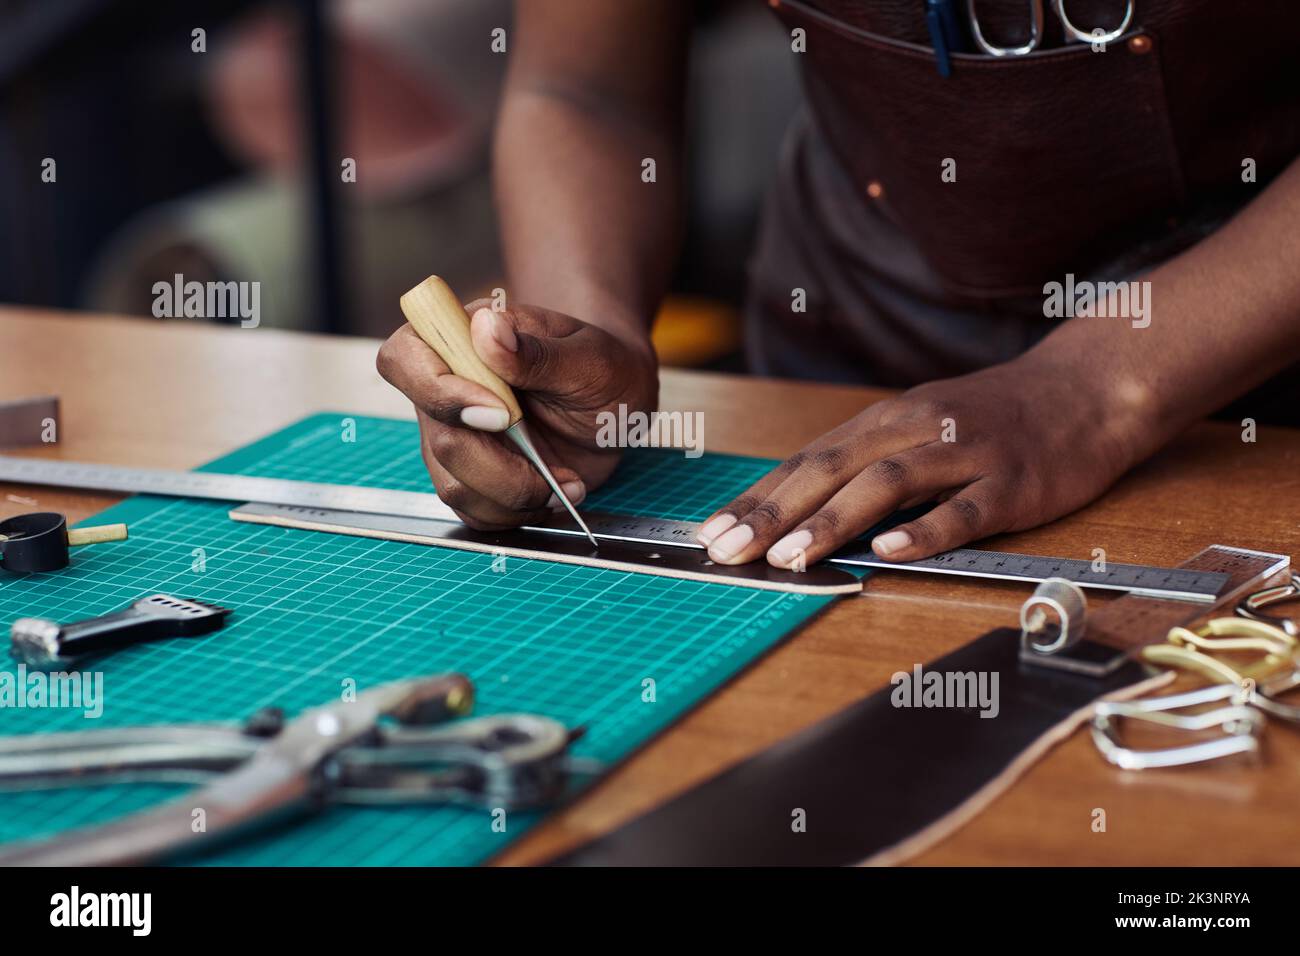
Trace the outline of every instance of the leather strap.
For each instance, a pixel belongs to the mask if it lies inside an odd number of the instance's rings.
[[[1019,630],[1000,628],[923,667],[922,674],[985,676],[987,688],[997,675],[997,716],[983,717],[978,706],[895,706],[896,686],[886,688],[723,773],[618,830],[552,861],[560,865],[829,865],[894,863],[909,858],[958,828],[1012,784],[1034,762],[1087,719],[1096,700],[1138,697],[1174,680],[1172,671],[1151,677],[1129,657],[1147,643],[1161,639],[1172,625],[1186,624],[1287,573],[1288,557],[1213,544],[1179,567],[1228,573],[1229,581],[1212,605],[1124,596],[1090,613],[1085,639],[1062,655],[1094,666],[1090,675],[1021,659]],[[805,826],[795,826],[800,810]]]
[[[948,817],[959,815],[935,840],[965,821],[962,806],[974,801],[973,814],[1005,787],[983,795],[984,788],[999,781],[1035,743],[1061,725],[1072,731],[1098,697],[1129,687],[1136,694],[1170,679],[1166,674],[1147,681],[1140,666],[1130,662],[1103,680],[1023,665],[1018,661],[1019,631],[1003,627],[924,667],[924,672],[998,674],[998,716],[985,718],[974,708],[894,706],[895,687],[889,687],[727,771],[643,817],[552,862],[561,865],[848,865],[877,857]],[[795,813],[804,810],[805,832],[796,830]]]

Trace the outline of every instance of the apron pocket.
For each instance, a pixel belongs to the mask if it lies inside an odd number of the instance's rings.
[[[1043,284],[1068,272],[1083,273],[1123,249],[1126,232],[1182,203],[1186,192],[1165,98],[1158,37],[1139,28],[1110,44],[1103,53],[1078,44],[1007,58],[955,53],[951,78],[940,78],[929,47],[872,34],[845,24],[797,0],[780,0],[774,7],[789,28],[806,30],[804,80],[809,102],[822,133],[861,191],[862,197],[898,223],[955,293],[993,297],[1040,293]]]

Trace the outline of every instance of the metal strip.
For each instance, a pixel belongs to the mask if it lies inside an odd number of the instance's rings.
[[[0,456],[0,481],[132,494],[136,493],[241,502],[250,501],[348,511],[456,520],[454,513],[435,494],[216,473],[127,467],[44,459]]]
[[[458,521],[454,513],[433,494],[236,475],[113,466],[55,460],[0,456],[0,480],[124,493],[141,493],[313,508],[327,511],[389,515],[443,521]],[[1147,597],[1210,603],[1229,581],[1226,574],[1211,570],[1165,568],[1113,563],[1096,572],[1089,561],[961,548],[914,562],[890,562],[879,559],[863,542],[857,542],[828,559],[831,563],[854,567],[924,572],[1035,583],[1060,576],[1087,588],[1123,591]],[[643,517],[583,511],[594,536],[604,541],[664,545],[700,551],[694,523]],[[548,538],[583,535],[564,515],[558,515],[542,524],[528,526],[525,530],[545,532]]]
[[[927,572],[1035,583],[1052,577],[1065,577],[1083,587],[1121,591],[1148,597],[1210,603],[1230,579],[1225,573],[1110,563],[1105,572],[1095,572],[1088,561],[965,549],[959,549],[918,561],[903,563],[882,560],[861,543],[855,543],[829,559],[827,563],[850,567]],[[660,545],[703,552],[703,546],[696,541],[697,523],[587,511],[583,515],[594,536],[602,541]],[[564,515],[557,515],[546,522],[522,529],[560,538],[585,537],[582,531],[572,526]],[[355,522],[351,516],[331,515],[330,524],[344,527]],[[412,527],[412,533],[420,533],[419,527]]]
[[[715,565],[703,552],[628,541],[608,541],[594,550],[584,535],[556,536],[537,529],[519,529],[496,532],[477,532],[460,522],[331,511],[250,503],[232,511],[229,517],[238,521],[450,547],[496,555],[519,557],[754,588],[815,595],[851,594],[861,590],[862,580],[847,571],[821,564],[800,572],[777,569],[763,561],[739,565]]]
[[[1214,571],[1108,563],[1103,571],[1094,570],[1091,561],[961,548],[912,562],[889,562],[877,556],[860,540],[835,553],[828,561],[846,566],[923,572],[1037,583],[1052,577],[1065,578],[1083,587],[1127,592],[1153,598],[1211,602],[1227,583],[1230,576]],[[584,511],[589,526],[598,538],[668,544],[682,547],[701,548],[694,538],[699,525],[691,523]],[[581,534],[558,518],[539,527],[557,534]]]

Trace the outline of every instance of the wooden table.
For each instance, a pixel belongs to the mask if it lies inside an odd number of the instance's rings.
[[[321,409],[410,418],[410,407],[373,369],[377,342],[286,333],[0,308],[0,399],[56,392],[63,400],[61,442],[26,453],[118,464],[190,468]],[[995,626],[1014,625],[1025,587],[898,573],[876,575],[861,596],[842,600],[695,710],[577,803],[522,840],[501,859],[511,865],[533,862],[623,821],[887,684],[892,673],[935,658]],[[916,860],[928,864],[1294,864],[1300,862],[1294,806],[1300,787],[1300,732],[1275,722],[1268,728],[1263,766],[1219,766],[1128,775],[1104,765],[1084,734],[1075,734],[969,825]],[[1037,530],[997,539],[995,548],[1087,558],[1100,546],[1111,561],[1173,565],[1213,542],[1300,555],[1300,432],[1263,428],[1251,445],[1232,424],[1202,424],[1086,510]],[[662,376],[665,409],[706,412],[708,450],[782,457],[881,396],[883,392],[666,370]],[[13,493],[80,520],[114,502],[113,496],[0,486],[0,518],[31,509]],[[1093,808],[1106,810],[1107,832],[1092,832]]]

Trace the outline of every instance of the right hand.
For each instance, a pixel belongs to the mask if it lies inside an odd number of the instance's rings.
[[[657,365],[649,341],[632,343],[571,316],[527,305],[499,312],[490,310],[486,299],[467,304],[475,352],[516,391],[531,438],[558,481],[575,505],[605,480],[615,468],[622,449],[597,446],[598,414],[625,404],[629,411],[656,409],[658,392]],[[423,457],[438,495],[470,528],[495,530],[522,525],[563,507],[540,475],[503,433],[509,419],[503,404],[490,390],[455,375],[406,323],[383,344],[376,359],[379,373],[413,402],[419,422]]]

